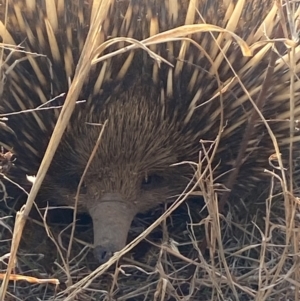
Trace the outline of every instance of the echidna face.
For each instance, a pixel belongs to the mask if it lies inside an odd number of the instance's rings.
[[[153,164],[149,172],[144,172],[143,166],[137,164],[143,161],[125,161],[122,163],[118,160],[115,161],[109,161],[102,167],[96,163],[87,174],[85,180],[85,194],[81,195],[80,202],[85,204],[87,210],[93,219],[94,231],[95,256],[101,262],[106,260],[116,251],[120,250],[125,246],[128,232],[132,221],[135,215],[167,200],[171,200],[182,186],[181,176],[166,162],[165,169],[162,169],[162,161],[157,164]],[[101,154],[101,149],[98,154],[99,156],[96,160],[100,160]]]
[[[112,173],[116,173],[121,170],[116,169],[110,173],[105,174],[99,173],[99,178],[92,179],[93,175],[88,173],[87,177],[86,194],[81,195],[81,202],[85,201],[86,207],[93,220],[94,232],[95,257],[101,262],[106,261],[114,252],[123,248],[126,244],[127,236],[132,220],[136,214],[152,207],[169,199],[174,196],[176,185],[180,177],[177,173],[173,178],[171,178],[167,166],[165,172],[157,172],[143,178],[141,173],[130,172],[128,166],[124,164],[120,168],[124,168],[124,173],[122,177],[122,170],[118,177],[109,179],[109,181],[101,180],[102,175],[109,178]]]
[[[107,123],[100,144],[84,178],[85,186],[84,193],[80,194],[79,205],[87,210],[93,219],[95,252],[100,262],[107,260],[111,254],[125,246],[128,231],[135,215],[169,199],[181,193],[186,183],[179,167],[172,167],[171,165],[178,162],[187,145],[184,136],[177,127],[172,115],[167,117],[162,114],[162,107],[147,95],[133,91],[118,95],[118,99],[113,98],[102,107],[99,114],[83,114],[83,121],[76,120],[76,125],[71,125],[65,137],[63,152],[59,150],[53,164],[63,166],[61,171],[65,175],[67,171],[71,178],[80,178],[94,147],[102,127],[94,123],[103,124],[107,119]],[[76,186],[72,186],[71,196],[76,194]],[[70,151],[66,150],[66,145],[70,146]],[[57,172],[57,168],[53,168],[53,173]],[[63,180],[59,185],[65,185]],[[87,124],[85,120],[93,123]],[[68,153],[68,158],[64,157]],[[55,178],[59,178],[56,173]]]

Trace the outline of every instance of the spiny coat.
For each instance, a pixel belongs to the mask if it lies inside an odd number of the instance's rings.
[[[78,104],[42,187],[39,199],[55,201],[56,203],[73,205],[78,184],[103,124],[107,119],[107,125],[99,147],[86,175],[79,200],[80,209],[89,212],[93,220],[96,257],[102,262],[125,245],[128,231],[132,220],[137,213],[151,208],[180,194],[191,179],[194,170],[188,165],[173,165],[182,161],[197,161],[202,150],[203,177],[209,177],[207,157],[203,156],[205,149],[212,158],[210,163],[217,183],[224,183],[232,170],[253,108],[250,98],[257,99],[264,80],[273,43],[266,43],[268,38],[274,37],[279,23],[276,5],[270,0],[263,1],[145,0],[112,1],[109,14],[99,33],[99,44],[113,37],[123,36],[141,40],[158,33],[183,25],[206,23],[214,24],[236,33],[250,45],[260,41],[264,41],[255,48],[253,57],[243,57],[240,48],[230,34],[202,32],[190,36],[199,46],[187,40],[168,41],[163,44],[151,45],[150,49],[169,62],[159,64],[143,50],[136,50],[110,58],[94,66],[82,89],[80,100],[87,100]],[[22,46],[21,51],[5,50],[2,75],[6,82],[2,87],[1,108],[2,114],[36,108],[42,105],[48,109],[8,116],[7,124],[15,133],[15,137],[2,130],[1,136],[2,144],[12,149],[16,156],[15,169],[12,173],[21,183],[26,174],[35,174],[41,161],[59,112],[59,108],[52,108],[63,103],[88,31],[92,1],[68,0],[55,1],[47,0],[26,1],[14,0],[8,3],[7,25],[0,23],[0,33],[4,42]],[[271,88],[268,92],[262,112],[275,134],[285,163],[287,162],[290,139],[289,81],[290,77],[286,50],[282,44],[278,51],[285,56],[277,58]],[[276,152],[262,120],[258,117],[248,143],[244,161],[237,180],[239,186],[249,187],[262,178],[264,169],[269,167],[269,157]],[[120,42],[109,48],[106,54],[128,44]],[[5,6],[1,6],[2,21],[5,16]],[[295,134],[293,140],[296,144],[300,138]],[[295,112],[295,119],[299,118],[299,108]],[[298,61],[299,46],[295,54]],[[298,97],[296,103],[300,109]]]

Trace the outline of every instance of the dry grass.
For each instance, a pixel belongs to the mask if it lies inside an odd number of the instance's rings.
[[[146,240],[145,244],[139,245],[121,259],[123,251],[116,255],[107,263],[97,268],[88,246],[82,241],[92,241],[91,224],[79,225],[76,230],[70,259],[66,258],[68,244],[70,237],[70,229],[67,225],[52,223],[50,229],[46,221],[38,222],[30,219],[22,236],[22,240],[13,274],[20,274],[41,279],[58,279],[61,284],[57,286],[50,280],[40,284],[23,281],[9,282],[9,293],[23,300],[71,300],[76,296],[80,300],[156,300],[297,300],[299,290],[297,252],[297,241],[299,217],[297,217],[297,200],[292,201],[289,207],[285,207],[280,194],[275,198],[271,190],[268,197],[254,198],[246,197],[241,200],[233,200],[225,211],[226,215],[219,214],[213,191],[207,192],[205,197],[207,210],[203,210],[203,203],[198,198],[185,202],[176,210],[171,210],[170,216],[166,217],[167,210],[161,207],[147,215],[137,217],[131,229],[133,237],[148,225],[159,224],[151,234],[148,229],[138,236],[138,241]],[[11,240],[11,230],[15,219],[6,211],[1,211],[1,237],[2,271],[5,272]],[[293,217],[296,227],[288,229],[285,219],[286,214]],[[201,252],[200,246],[205,236],[209,246],[206,252]],[[203,181],[201,185],[208,185]]]
[[[210,164],[211,160],[204,148],[199,156],[199,162],[184,162],[193,165],[195,172],[195,185],[193,190],[184,192],[173,204],[167,207],[161,206],[142,216],[136,217],[131,230],[131,236],[135,238],[124,249],[113,256],[110,261],[98,267],[91,254],[89,244],[92,240],[91,221],[80,215],[82,221],[76,224],[66,217],[66,209],[58,209],[53,213],[53,208],[36,209],[29,219],[23,232],[24,222],[32,207],[34,198],[29,198],[25,207],[15,209],[5,193],[5,187],[1,185],[3,198],[0,209],[0,229],[1,279],[5,278],[1,288],[0,300],[171,300],[238,300],[242,301],[251,300],[263,301],[300,300],[299,291],[300,284],[299,243],[299,218],[297,191],[292,185],[297,179],[297,175],[287,177],[281,163],[277,145],[278,171],[271,165],[268,171],[270,182],[268,186],[257,187],[254,191],[237,193],[224,204],[221,213],[217,193],[225,187],[216,183]],[[168,34],[168,40],[183,35],[179,28]],[[139,47],[146,49],[147,41],[143,43],[131,40],[132,48]],[[59,212],[63,217],[63,224],[52,219]],[[96,48],[92,55],[86,56],[88,65],[95,58]],[[290,51],[290,66],[295,66],[292,47]],[[294,88],[291,84],[291,104],[293,104]],[[148,54],[158,61],[162,59],[153,53]],[[52,157],[45,158],[49,165]],[[276,137],[272,138],[276,149]],[[70,93],[72,97],[76,100],[76,94]],[[35,186],[42,182],[37,179]],[[47,168],[41,167],[44,174]],[[81,82],[75,78],[74,83]],[[291,68],[291,79],[294,73]],[[293,126],[292,113],[290,117]]]

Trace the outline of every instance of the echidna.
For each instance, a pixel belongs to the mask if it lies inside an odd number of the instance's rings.
[[[285,163],[289,161],[288,155],[291,141],[297,142],[299,137],[290,138],[290,78],[287,49],[282,43],[276,47],[268,39],[284,37],[279,28],[285,22],[277,15],[278,5],[272,0],[171,0],[124,0],[112,2],[109,13],[99,33],[99,44],[115,37],[123,37],[141,40],[179,26],[206,23],[219,26],[229,32],[199,32],[184,39],[166,39],[166,43],[148,46],[151,50],[167,61],[159,64],[143,50],[133,50],[107,59],[93,67],[82,89],[80,100],[86,100],[78,103],[49,170],[38,199],[73,205],[78,184],[97,139],[103,123],[108,121],[99,147],[85,177],[79,201],[80,209],[88,212],[93,218],[95,254],[101,262],[125,245],[128,231],[135,215],[167,200],[171,200],[183,191],[193,175],[191,166],[175,163],[199,160],[200,151],[204,178],[212,171],[218,183],[225,183],[235,168],[235,163],[249,121],[254,122],[236,182],[239,187],[252,187],[256,180],[263,180],[263,169],[269,167],[269,158],[275,151],[267,129],[260,117],[251,120],[254,105],[250,100],[257,100],[266,76],[269,59],[274,51],[278,52],[269,90],[264,95],[264,105],[261,111],[274,133]],[[3,43],[19,46],[17,50],[8,47],[3,50],[2,75],[5,82],[2,88],[1,113],[17,112],[45,106],[44,110],[33,110],[20,114],[8,115],[7,125],[15,132],[15,138],[2,131],[1,143],[14,152],[16,157],[14,174],[20,182],[26,174],[35,174],[41,161],[59,113],[58,106],[63,103],[89,28],[92,1],[72,0],[37,0],[33,1],[9,0],[7,6],[2,4],[0,31]],[[230,33],[234,32],[251,45],[255,44],[253,57],[244,57],[239,46]],[[108,53],[128,44],[120,42],[105,50]],[[299,112],[297,108],[295,120],[299,118]],[[300,54],[296,50],[296,61]],[[295,104],[300,104],[298,97]]]

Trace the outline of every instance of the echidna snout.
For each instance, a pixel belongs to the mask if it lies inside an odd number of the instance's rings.
[[[114,252],[118,251],[125,246],[128,232],[132,221],[138,210],[133,206],[129,206],[124,200],[120,194],[116,193],[105,193],[102,197],[95,205],[88,209],[92,218],[94,227],[94,257],[101,263],[105,262],[112,256]]]

